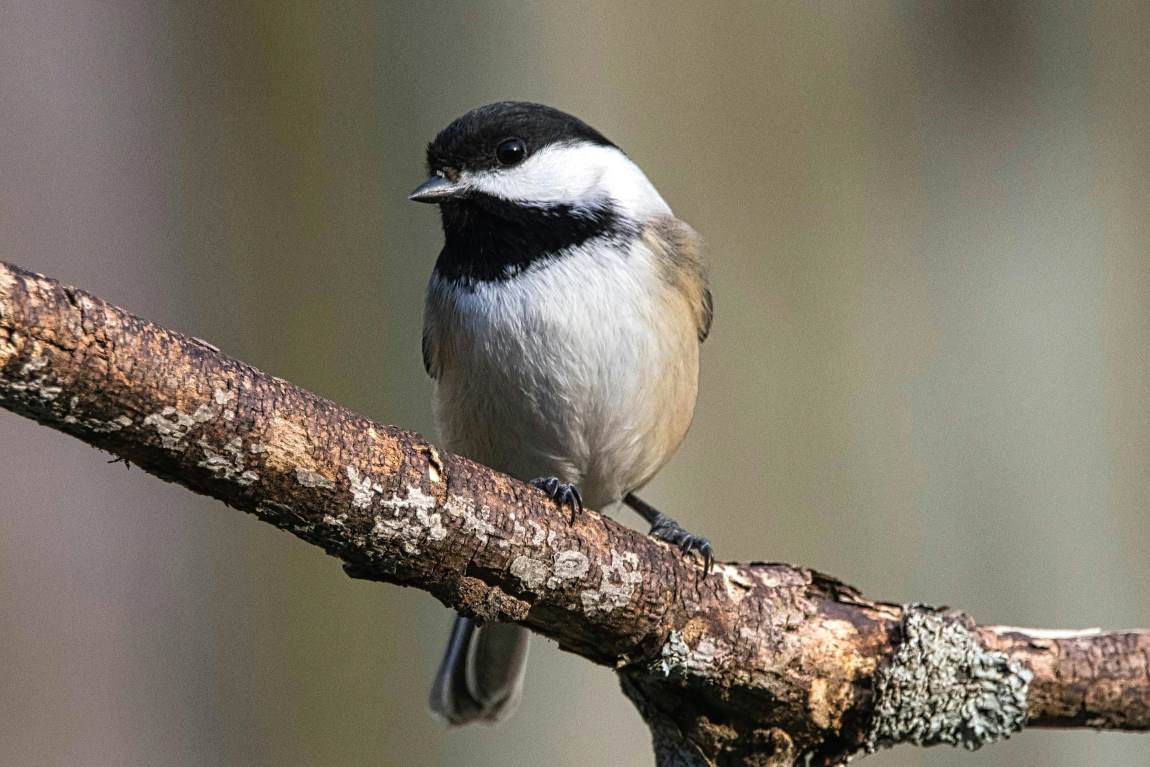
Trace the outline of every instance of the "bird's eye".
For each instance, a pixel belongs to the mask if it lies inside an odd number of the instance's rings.
[[[496,158],[501,165],[506,166],[512,166],[517,164],[525,158],[526,154],[526,145],[521,139],[515,138],[510,138],[501,142],[496,149]]]

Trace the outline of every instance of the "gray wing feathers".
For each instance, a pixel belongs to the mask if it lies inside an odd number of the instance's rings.
[[[476,721],[497,722],[513,712],[519,700],[528,652],[530,632],[515,624],[493,623],[480,626],[463,616],[456,616],[449,641],[432,689],[429,702],[431,711],[455,726]]]
[[[434,272],[425,295],[421,349],[423,363],[426,373],[434,380],[438,379],[443,367],[443,341],[442,337],[443,315],[451,309],[445,304],[442,289],[438,287],[439,282]]]
[[[432,331],[425,320],[425,324],[422,337],[421,348],[423,364],[426,372],[433,380],[438,378],[438,367],[435,358],[435,349],[433,344]]]
[[[712,294],[708,286],[704,285],[703,289],[701,313],[698,320],[698,339],[700,343],[704,342],[709,335],[713,318],[713,301]]]
[[[661,263],[663,279],[680,291],[694,313],[699,343],[703,342],[709,334],[713,317],[713,301],[708,282],[708,274],[702,238],[690,225],[671,215],[655,219],[642,228],[642,236]]]

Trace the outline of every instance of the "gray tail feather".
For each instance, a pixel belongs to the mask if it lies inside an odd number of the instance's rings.
[[[529,632],[518,625],[507,623],[492,623],[479,626],[474,621],[457,615],[453,624],[449,642],[432,688],[429,702],[432,712],[453,725],[467,724],[475,721],[496,722],[510,715],[516,708],[520,695],[528,652]]]

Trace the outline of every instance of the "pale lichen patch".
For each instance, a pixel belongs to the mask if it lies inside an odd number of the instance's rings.
[[[201,402],[191,414],[172,406],[165,406],[160,412],[147,415],[143,420],[143,425],[153,427],[160,437],[162,446],[170,451],[181,452],[188,448],[187,439],[190,431],[196,427],[206,423],[218,416],[219,412],[213,404]]]
[[[692,638],[688,637],[687,632],[672,630],[660,650],[659,657],[652,662],[651,670],[664,676],[677,676],[690,675],[707,677],[715,673],[716,658],[720,653],[719,644],[708,634],[700,634]],[[689,643],[694,641],[694,647]]]
[[[590,563],[587,556],[576,550],[565,550],[555,554],[553,561],[549,565],[546,561],[523,555],[516,557],[509,569],[512,575],[516,576],[528,590],[537,591],[542,587],[549,589],[561,588],[565,582],[582,577],[589,571]],[[599,604],[600,597],[589,598]]]
[[[686,643],[681,633],[677,630],[672,630],[660,650],[659,658],[654,661],[652,669],[665,676],[669,676],[682,667],[690,653],[690,648]]]
[[[535,591],[548,579],[548,566],[544,562],[525,556],[520,555],[512,563],[509,569],[512,575],[518,578],[528,590]]]
[[[589,614],[600,612],[611,612],[628,604],[637,586],[643,578],[639,563],[639,556],[634,552],[620,553],[612,548],[611,553],[612,562],[602,567],[601,581],[598,589],[588,589],[581,592],[580,597],[584,611]]]
[[[512,538],[519,543],[525,542],[534,547],[538,547],[543,543],[545,536],[545,529],[525,515],[523,521],[519,521],[519,516],[514,512],[509,512],[506,517],[512,521]],[[501,545],[510,545],[510,541],[501,541]]]
[[[334,489],[335,483],[318,472],[300,467],[295,467],[294,474],[297,483],[305,487],[329,490]]]
[[[229,389],[219,388],[213,389],[213,399],[215,403],[220,409],[221,414],[224,420],[229,422],[233,421],[235,417],[235,413],[233,408],[228,406],[230,402],[236,399],[235,393]]]
[[[486,545],[490,537],[498,535],[499,530],[490,520],[490,510],[484,506],[477,505],[474,499],[466,496],[454,495],[449,496],[444,506],[445,512],[462,520],[462,531],[472,534],[481,545]]]
[[[443,540],[447,535],[447,530],[443,523],[441,514],[436,511],[436,498],[426,494],[418,485],[408,485],[405,496],[385,499],[380,505],[385,510],[393,512],[393,516],[387,517],[381,514],[376,516],[373,530],[374,534],[387,540],[398,541],[405,552],[411,554],[420,553],[419,544],[425,537],[431,540]]]
[[[46,357],[37,355],[33,357],[21,367],[19,375],[26,376],[32,373],[41,371],[48,366],[49,362]]]
[[[359,509],[364,509],[370,507],[375,495],[384,492],[381,484],[372,480],[370,476],[361,476],[356,466],[348,465],[345,470],[352,490],[352,507]]]
[[[39,354],[35,354],[21,368],[18,375],[28,377],[27,381],[6,381],[1,385],[5,390],[33,396],[48,402],[54,401],[62,391],[61,387],[51,384],[49,373],[43,372],[49,365],[48,358]]]
[[[79,418],[70,414],[64,416],[62,420],[67,424],[77,424],[95,433],[110,433],[118,431],[132,424],[131,418],[122,414],[111,420],[106,420],[94,418]]]
[[[160,437],[162,447],[170,451],[183,451],[187,446],[186,441],[189,431],[199,423],[190,415],[172,406],[165,406],[160,412],[147,415],[143,420],[143,425],[153,428]]]
[[[873,752],[877,747],[905,742],[923,745],[946,743],[972,749],[1010,736],[1024,725],[1027,714],[1027,695],[1032,672],[1002,652],[986,650],[959,617],[942,614],[917,604],[905,607],[902,625],[903,638],[891,660],[876,672],[874,716],[867,739],[867,750]]]
[[[234,481],[242,486],[250,485],[259,479],[259,475],[253,470],[245,469],[245,459],[241,438],[235,437],[220,450],[217,450],[204,439],[197,440],[198,445],[204,453],[204,458],[198,462],[199,466],[207,469],[219,479]]]
[[[217,412],[214,407],[208,404],[200,404],[191,416],[194,422],[199,423],[205,423],[214,418]]]
[[[565,581],[581,578],[586,575],[590,567],[589,559],[581,551],[573,550],[564,550],[556,553],[552,570],[553,574],[548,580],[548,588],[555,589],[561,587]]]

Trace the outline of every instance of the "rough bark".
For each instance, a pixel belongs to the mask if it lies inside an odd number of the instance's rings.
[[[341,559],[349,575],[427,590],[446,605],[484,620],[514,620],[595,663],[611,666],[650,727],[660,765],[841,763],[854,753],[900,742],[982,746],[1027,725],[1150,730],[1150,632],[1058,632],[979,626],[962,612],[871,601],[850,586],[809,569],[774,563],[718,563],[712,576],[702,577],[701,562],[589,510],[574,519],[531,487],[433,446],[417,434],[371,421],[225,355],[205,342],[163,329],[82,292],[0,262],[0,405],[282,528]]]

